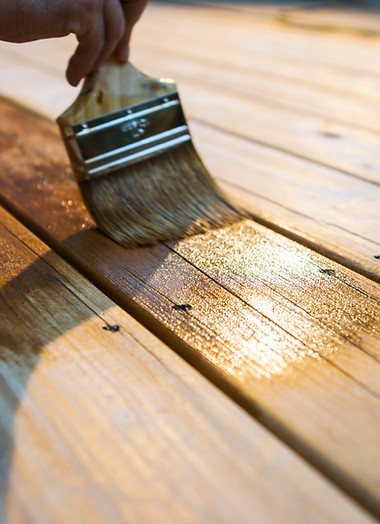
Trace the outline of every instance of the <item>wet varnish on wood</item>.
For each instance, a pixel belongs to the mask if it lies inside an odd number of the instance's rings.
[[[305,515],[329,523],[345,515],[345,522],[372,522],[365,513],[210,384],[162,343],[89,283],[0,207],[0,316],[1,320],[0,369],[1,446],[2,472],[0,479],[0,520],[11,524],[25,522],[85,522],[98,523],[141,522],[226,523],[236,519],[249,524],[253,513],[262,521],[286,519],[300,523]]]

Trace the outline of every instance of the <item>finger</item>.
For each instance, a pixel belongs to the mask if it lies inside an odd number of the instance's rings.
[[[79,44],[73,56],[71,57],[66,74],[67,79],[71,85],[76,86],[83,77],[97,69],[106,58],[110,57],[125,31],[125,24],[124,15],[119,0],[104,0],[91,2],[86,4],[92,6],[92,11],[86,8],[81,19],[83,24],[79,24],[78,29],[73,31],[77,36]]]
[[[104,45],[104,32],[102,26],[101,30],[95,31],[95,29],[84,35],[78,36],[78,41],[79,43],[74,54],[70,59],[66,73],[67,81],[73,86],[77,86],[81,79],[94,70],[97,59]]]
[[[116,48],[114,53],[116,57],[127,62],[129,54],[129,44],[131,36],[132,31],[134,26],[141,16],[149,0],[124,0],[122,3],[125,19],[126,25],[124,34]]]
[[[104,0],[103,12],[105,40],[104,45],[96,61],[95,69],[99,67],[103,62],[111,56],[124,34],[126,29],[126,25],[123,11],[119,0]]]
[[[88,6],[78,17],[78,24],[71,30],[77,37],[78,45],[74,54],[70,59],[66,73],[67,80],[71,85],[76,86],[82,78],[92,71],[93,71],[98,58],[105,44],[105,29],[103,17],[103,2],[97,2],[87,3],[87,5],[92,7],[91,11]]]

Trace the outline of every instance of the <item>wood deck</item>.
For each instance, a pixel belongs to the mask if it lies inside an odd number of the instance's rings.
[[[73,38],[22,45],[1,44],[0,127],[0,285],[0,436],[0,505],[4,522],[158,523],[305,522],[370,522],[380,515],[380,178],[379,159],[380,15],[323,9],[315,11],[245,4],[191,6],[152,2],[134,34],[133,62],[149,74],[176,78],[197,148],[216,179],[252,213],[252,220],[209,234],[145,249],[125,250],[98,232],[88,214],[73,180],[54,119],[74,99],[76,91],[65,84],[62,73],[73,45]],[[190,304],[185,312],[172,306]]]

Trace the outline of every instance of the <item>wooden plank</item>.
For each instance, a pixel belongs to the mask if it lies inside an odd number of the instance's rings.
[[[23,106],[51,119],[55,118],[69,106],[76,96],[76,91],[64,80],[64,69],[65,59],[61,61],[61,70],[57,71],[47,67],[41,67],[40,63],[33,61],[29,56],[39,56],[41,49],[31,45],[20,46],[20,49],[24,49],[25,55],[13,51],[14,45],[1,43],[0,64],[2,73],[1,94]],[[49,44],[44,52],[50,53]],[[56,50],[52,55],[56,57]]]
[[[237,48],[233,51],[240,56],[240,63],[233,62],[231,52],[221,40],[217,50],[209,46],[210,31],[198,34],[199,42],[189,48],[187,40],[175,32],[163,40],[157,29],[153,31],[157,24],[152,20],[152,27],[146,26],[151,18],[147,17],[148,22],[144,22],[141,29],[136,33],[135,57],[142,65],[157,74],[170,74],[182,81],[190,80],[196,78],[199,87],[205,83],[219,92],[235,93],[236,97],[250,98],[264,105],[287,108],[300,116],[301,110],[305,117],[309,114],[322,116],[327,121],[320,124],[326,127],[330,121],[379,131],[378,121],[375,117],[378,100],[378,89],[373,90],[377,97],[373,102],[366,97],[357,94],[348,96],[340,91],[328,91],[317,86],[300,82],[294,83],[294,74],[290,78],[284,77],[277,73],[275,64],[271,64],[272,74],[268,76],[255,66],[254,58]],[[6,52],[10,54],[10,62],[24,58],[26,68],[31,67],[30,56],[33,50],[39,64],[43,64],[50,70],[58,70],[55,64],[64,63],[69,55],[69,49],[73,47],[69,38],[67,45],[67,54],[65,58],[56,51],[59,47],[55,45],[52,52],[46,53],[46,42],[31,46],[20,46],[2,45]],[[292,72],[296,74],[297,70],[304,77],[308,76],[302,65],[298,66],[293,65]],[[158,49],[161,51],[158,64],[156,58],[152,60]],[[195,19],[190,27],[193,31],[197,27]],[[331,129],[326,129],[325,133],[334,133]],[[345,82],[351,84],[351,78]],[[325,140],[328,148],[329,140]],[[343,76],[339,70],[339,77]],[[376,82],[373,76],[372,83]]]
[[[242,65],[247,62],[247,56],[253,65],[257,54],[268,59],[271,64],[271,59],[292,61],[293,67],[298,64],[314,66],[320,65],[329,66],[336,76],[340,73],[344,75],[354,71],[358,76],[363,73],[378,74],[380,67],[377,58],[380,43],[378,38],[369,39],[336,34],[321,33],[289,27],[256,16],[253,9],[251,17],[244,12],[203,8],[200,15],[200,10],[192,6],[167,6],[163,4],[156,6],[152,4],[135,30],[135,37],[139,39],[139,34],[151,32],[151,36],[164,33],[163,23],[172,20],[177,21],[176,30],[167,35],[166,42],[178,42],[180,49],[187,40],[198,49],[198,45],[210,44],[204,48],[205,58],[213,53],[221,60],[228,58],[228,62]],[[222,45],[223,57],[215,45],[210,45],[216,41]]]
[[[334,122],[371,131],[380,132],[380,125],[376,115],[379,100],[371,100],[360,94],[348,94],[335,90],[327,90],[320,86],[301,82],[294,83],[294,79],[281,76],[275,71],[271,74],[266,74],[259,69],[255,68],[248,58],[246,66],[232,64],[226,61],[207,58],[200,48],[192,46],[189,50],[185,45],[173,47],[169,42],[161,41],[155,44],[156,38],[147,32],[142,34],[136,44],[135,55],[137,63],[144,69],[154,69],[157,76],[160,69],[167,75],[175,73],[180,83],[195,79],[200,89],[204,84],[220,92],[226,92],[242,99],[251,99],[261,102],[264,106],[283,107],[299,115],[313,115],[326,120],[325,124]],[[159,48],[160,52],[159,64],[153,62],[152,58]],[[301,65],[298,69],[302,71]]]
[[[172,3],[180,3],[185,5],[215,7],[236,12],[243,11],[254,16],[255,20],[264,22],[269,21],[273,24],[277,22],[287,23],[292,28],[309,29],[327,32],[344,32],[358,36],[372,37],[380,35],[380,15],[379,4],[377,0],[370,0],[362,3],[356,2],[345,3],[319,2],[312,3],[305,1],[291,2],[287,1],[270,3],[268,6],[263,3],[241,2],[234,3],[191,0],[178,0]]]
[[[170,47],[181,52],[189,53],[186,35],[190,35],[197,27],[197,43],[191,46],[191,54],[200,60],[204,71],[214,58],[223,54],[225,66],[224,81],[215,81],[213,86],[202,83],[202,90],[196,88],[202,76],[199,65],[195,74],[183,72],[188,65],[187,61],[182,68],[176,68],[178,78],[182,80],[181,88],[192,116],[232,132],[312,160],[347,172],[353,175],[379,183],[377,135],[360,128],[342,123],[327,114],[327,107],[323,119],[308,111],[295,111],[285,103],[273,105],[267,98],[252,96],[248,79],[254,75],[252,71],[245,75],[238,72],[234,81],[234,67],[230,73],[226,58],[228,42],[223,44],[219,35],[221,28],[212,30],[207,26],[207,15],[196,18],[193,13],[193,19],[187,20],[183,32],[175,32],[165,39],[166,51]],[[251,69],[252,60],[243,44],[236,44],[227,56],[233,64],[233,54],[242,56],[240,69]],[[159,38],[160,26],[159,19],[151,22],[141,37],[146,41],[150,36],[151,50],[150,57],[154,53],[155,43]],[[231,38],[237,39],[240,32],[239,42],[246,42],[244,30],[247,22],[232,25]],[[203,51],[209,49],[213,38],[219,39],[221,43],[215,51]],[[246,87],[239,87],[244,76]],[[214,57],[204,60],[208,53],[212,53]],[[346,59],[351,58],[349,51],[345,50]],[[319,98],[315,97],[314,106],[318,106]],[[246,31],[254,27],[248,25]],[[335,54],[329,49],[330,56]],[[166,13],[160,11],[162,17]],[[247,119],[247,114],[253,116]],[[213,73],[215,80],[217,73]],[[260,39],[258,35],[254,40]]]
[[[261,522],[290,521],[336,522],[340,517],[349,522],[372,522],[371,518],[204,379],[162,343],[89,283],[0,208],[0,309],[1,327],[0,362],[1,452],[0,519],[9,524],[28,522],[138,523],[145,522],[252,522],[252,513]],[[115,325],[119,326],[118,333],[103,329]]]
[[[108,293],[243,405],[266,425],[364,505],[379,514],[379,456],[378,437],[380,429],[380,286],[313,252],[267,229],[248,221],[231,228],[167,246],[159,245],[149,249],[125,250],[96,231],[85,210],[74,182],[68,176],[63,148],[53,125],[19,110],[9,108],[7,129],[2,136],[0,192],[4,203]],[[192,306],[190,311],[175,310],[172,306],[186,303]]]
[[[266,225],[284,233],[327,256],[363,274],[380,283],[380,247],[378,229],[380,218],[379,202],[380,198],[380,187],[364,181],[349,177],[342,173],[324,166],[318,166],[309,161],[219,131],[201,123],[193,121],[192,126],[196,146],[210,170],[216,177],[228,193],[241,201],[245,208]]]
[[[307,9],[300,6],[282,10],[275,13],[276,18],[281,20],[284,23],[293,27],[326,32],[348,33],[357,36],[363,36],[367,37],[380,36],[380,9],[371,9],[369,3],[361,8],[329,8],[318,6]]]

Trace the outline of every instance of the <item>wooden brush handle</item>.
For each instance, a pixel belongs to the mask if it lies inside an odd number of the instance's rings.
[[[130,63],[121,63],[112,58],[103,64],[97,72],[91,74],[87,77],[77,98],[74,102],[57,120],[58,125],[62,128],[66,126],[84,122],[91,119],[131,105],[176,91],[176,84],[172,81],[154,79],[140,72]]]

